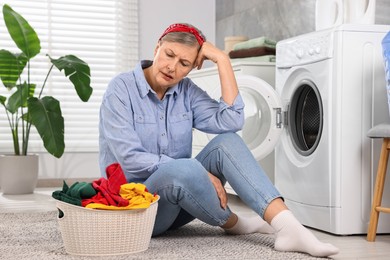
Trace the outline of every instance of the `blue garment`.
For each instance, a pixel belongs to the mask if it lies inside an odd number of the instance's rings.
[[[227,180],[240,198],[251,208],[262,217],[266,208],[272,200],[281,196],[257,162],[243,140],[236,133],[226,133],[215,136],[194,159],[180,159],[171,161],[162,165],[144,183],[150,192],[159,194],[160,198],[153,234],[155,236],[160,234],[169,229],[177,228],[191,221],[196,218],[210,225],[219,226],[225,224],[231,214],[231,209],[222,209],[215,189],[208,176],[208,171],[220,179],[223,185]]]
[[[242,98],[238,95],[233,105],[229,106],[223,100],[217,101],[211,98],[208,94],[193,83],[189,78],[185,78],[176,85],[169,89],[162,100],[158,99],[156,94],[146,81],[143,69],[151,65],[152,61],[141,61],[133,71],[121,74],[116,77],[110,82],[102,101],[100,112],[99,135],[100,155],[100,168],[103,176],[105,176],[105,170],[108,165],[116,162],[120,163],[128,182],[143,182],[162,165],[174,159],[185,158],[190,158],[192,150],[192,129],[195,128],[208,133],[218,134],[229,132],[235,132],[241,129],[244,123],[244,115],[243,111],[244,105]]]

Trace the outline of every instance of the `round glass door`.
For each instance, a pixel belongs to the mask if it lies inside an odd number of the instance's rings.
[[[291,99],[289,111],[289,129],[291,133],[292,142],[296,150],[302,155],[307,156],[313,153],[319,144],[321,137],[323,125],[323,108],[320,94],[314,83],[307,80],[305,80],[300,82]]]

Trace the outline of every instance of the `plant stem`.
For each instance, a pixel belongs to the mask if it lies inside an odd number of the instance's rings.
[[[15,129],[12,129],[12,134],[14,146],[14,151],[15,155],[20,155],[19,141],[17,128],[13,128]]]
[[[23,155],[25,155],[24,153],[25,139],[25,135],[24,122],[23,118],[21,118],[22,124],[22,146],[23,144],[22,151]],[[23,117],[23,106],[21,106],[21,117]],[[17,122],[19,120],[17,116],[16,118]],[[22,97],[21,100],[23,100]],[[17,127],[16,128],[17,130]],[[19,147],[19,144],[18,145]]]
[[[40,98],[43,92],[43,90],[50,74],[54,66],[53,64],[52,64],[48,72],[44,81],[40,92],[38,98]]]
[[[31,123],[29,123],[29,112],[27,112],[26,117],[26,124],[24,124],[24,119],[22,118],[23,139],[22,148],[22,153],[23,155],[27,155],[28,145]],[[30,83],[31,85],[30,76],[30,60],[28,60],[27,65],[27,95],[31,94],[30,93]],[[23,106],[21,106],[22,112],[23,110]],[[23,117],[23,112],[22,115]]]
[[[6,114],[9,126],[10,126],[11,132],[13,138],[14,152],[15,155],[19,155],[20,154],[18,138],[17,132],[17,128],[15,128],[13,115],[12,114],[12,119],[10,118],[9,113],[5,105],[3,105],[5,109]]]
[[[23,155],[27,155],[28,146],[29,138],[30,131],[31,127],[31,123],[28,123],[27,121],[26,130],[26,137],[23,147]]]

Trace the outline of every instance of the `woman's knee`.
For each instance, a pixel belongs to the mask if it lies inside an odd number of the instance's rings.
[[[215,144],[219,145],[222,147],[226,147],[229,149],[234,149],[239,147],[246,146],[246,145],[242,138],[236,133],[228,132],[230,133],[226,133],[220,134],[213,139],[212,140]]]
[[[173,184],[180,184],[195,183],[199,180],[200,176],[205,175],[207,172],[200,162],[195,159],[179,159],[172,161],[160,166],[156,173],[158,173],[165,181],[169,181]]]

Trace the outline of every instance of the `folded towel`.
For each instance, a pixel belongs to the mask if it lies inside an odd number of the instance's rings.
[[[277,53],[276,52],[275,48],[265,47],[255,47],[253,48],[237,50],[234,50],[229,52],[229,57],[232,58],[242,58],[259,56],[268,55],[274,55]]]
[[[237,62],[275,62],[276,60],[276,56],[274,55],[266,55],[262,56],[251,57],[243,58],[237,58],[231,59],[231,61],[232,63]]]
[[[264,36],[262,37],[254,38],[247,41],[242,42],[238,43],[233,46],[233,50],[250,49],[250,48],[259,47],[265,47],[276,48],[276,41],[273,40],[265,37]]]

